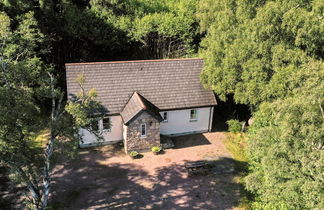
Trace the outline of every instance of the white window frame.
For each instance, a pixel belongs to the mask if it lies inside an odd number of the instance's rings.
[[[198,110],[196,109],[190,109],[189,114],[190,123],[191,122],[198,121]],[[191,118],[191,112],[194,111],[195,111],[195,118]]]
[[[102,131],[112,132],[111,131],[111,118],[109,117],[104,117],[104,119],[108,119],[109,121],[109,125],[110,123],[109,129],[104,129],[103,123],[103,119],[101,120],[102,124]]]
[[[163,123],[164,122],[168,122],[168,112],[162,112]],[[166,114],[166,120],[164,117]]]
[[[141,125],[140,123],[140,133],[142,138],[145,137],[146,137],[147,133],[147,127],[146,123],[142,123]],[[144,125],[145,130],[145,134],[143,135],[142,133],[143,129],[142,131],[143,126]]]

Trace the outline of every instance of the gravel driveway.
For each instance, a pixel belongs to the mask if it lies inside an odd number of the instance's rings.
[[[164,154],[154,156],[151,152],[143,153],[143,158],[134,160],[124,154],[122,147],[117,145],[111,145],[100,147],[80,150],[80,155],[78,159],[61,164],[54,169],[52,203],[53,209],[176,209],[233,209],[238,202],[239,198],[240,185],[235,182],[235,176],[232,174],[211,175],[188,177],[187,173],[184,167],[185,161],[206,160],[215,160],[222,164],[224,159],[230,159],[231,155],[226,150],[222,142],[226,136],[220,132],[213,132],[215,133],[196,134],[178,137],[174,138],[175,148],[166,150]]]

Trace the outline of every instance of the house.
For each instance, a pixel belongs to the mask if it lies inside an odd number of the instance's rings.
[[[67,92],[69,97],[77,94],[81,90],[75,79],[82,74],[85,78],[84,90],[95,88],[98,95],[98,99],[107,111],[106,117],[98,122],[98,128],[101,132],[103,136],[103,143],[106,144],[124,141],[125,149],[127,153],[133,150],[139,151],[148,150],[155,146],[160,145],[160,135],[182,135],[201,132],[206,132],[211,131],[214,107],[217,103],[213,92],[209,90],[204,89],[200,82],[199,76],[203,66],[203,59],[194,58],[192,59],[174,59],[107,62],[81,63],[72,63],[66,64],[66,70]],[[85,129],[80,131],[82,138],[80,145],[82,147],[94,145],[98,143],[96,136]]]

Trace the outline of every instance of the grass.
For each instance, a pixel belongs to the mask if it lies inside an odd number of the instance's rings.
[[[236,160],[243,161],[247,162],[247,157],[246,157],[244,149],[246,148],[247,143],[247,139],[244,134],[245,133],[227,133],[227,138],[225,142],[225,145],[230,152],[231,152],[233,156]]]
[[[225,146],[230,153],[231,153],[234,160],[236,160],[235,163],[236,163],[235,167],[238,174],[234,179],[234,181],[242,186],[240,190],[240,193],[241,197],[239,203],[237,207],[239,209],[251,209],[251,194],[245,190],[244,185],[244,177],[245,177],[247,173],[248,159],[246,155],[245,151],[247,144],[247,137],[243,134],[245,133],[232,133],[230,132],[226,134],[227,138],[224,142]]]

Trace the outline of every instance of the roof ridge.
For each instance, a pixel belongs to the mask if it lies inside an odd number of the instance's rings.
[[[133,95],[137,95],[136,96],[140,102],[141,104],[143,109],[146,110],[147,108],[142,100],[141,96],[140,95],[140,94],[135,91],[133,94]]]
[[[92,62],[74,63],[65,63],[66,66],[79,65],[88,65],[103,64],[107,64],[124,63],[133,63],[150,62],[156,62],[171,61],[175,61],[192,60],[204,60],[201,58],[197,58],[197,57],[195,58],[186,58],[168,59],[163,59],[145,60],[137,60],[119,61],[115,61],[97,62]]]

